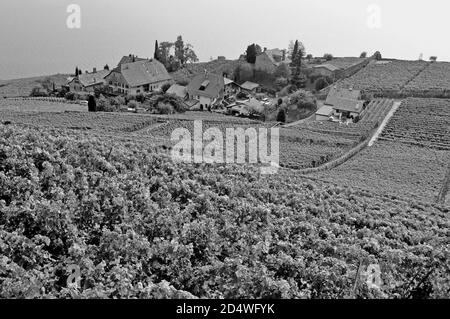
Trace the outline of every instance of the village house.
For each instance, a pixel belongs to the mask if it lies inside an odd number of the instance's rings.
[[[144,60],[144,59],[137,61],[135,56],[134,58],[134,62],[128,62],[129,58],[120,62],[118,67],[112,70],[105,78],[106,82],[112,90],[113,92],[123,94],[134,95],[156,91],[160,90],[163,85],[172,82],[172,79],[163,64],[156,60]]]
[[[232,95],[237,93],[240,92],[241,88],[238,84],[231,80],[225,77],[224,80],[224,91],[225,95]]]
[[[110,71],[106,69],[98,71],[94,68],[92,73],[84,73],[70,79],[68,83],[69,90],[72,92],[94,92],[95,88],[103,86],[106,83],[104,78],[108,75]]]
[[[334,80],[337,76],[337,72],[341,69],[331,64],[321,64],[323,65],[318,65],[313,67],[313,74],[311,75],[317,76],[328,77],[333,79]]]
[[[276,69],[279,65],[284,63],[289,65],[292,62],[287,58],[286,54],[286,50],[274,49],[269,50],[265,49],[265,51],[257,56],[255,64],[255,70],[263,71],[269,73],[274,73]]]
[[[241,85],[242,90],[243,90],[249,93],[255,94],[259,92],[260,90],[260,86],[259,84],[248,81],[247,81]]]
[[[321,114],[315,114],[317,119],[317,115],[321,118],[327,116],[330,106],[333,111],[331,115],[335,116],[339,118],[355,119],[361,116],[365,110],[365,101],[361,100],[361,91],[350,88],[339,88],[335,85],[330,91],[324,104],[328,108],[321,108],[320,112]]]
[[[186,88],[189,99],[197,100],[200,104],[200,109],[212,107],[216,103],[223,99],[224,95],[224,87],[225,85],[223,76],[216,75],[211,73],[205,72],[194,77]]]

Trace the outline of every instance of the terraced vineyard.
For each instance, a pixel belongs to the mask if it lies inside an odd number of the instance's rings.
[[[386,127],[380,139],[382,140],[393,141],[432,148],[442,150],[450,150],[450,100],[434,99],[423,99],[411,98],[404,101]]]
[[[428,66],[428,63],[423,61],[405,61],[395,60],[393,61],[376,61],[372,62],[366,67],[351,77],[343,80],[340,84],[345,87],[352,87],[361,90],[366,94],[373,94],[377,97],[389,96],[393,94],[399,94],[402,89]]]
[[[450,63],[446,62],[438,62],[434,63],[430,63],[429,66],[407,85],[405,86],[404,91],[407,94],[411,96],[425,97],[429,96],[430,97],[436,96],[437,97],[450,97]]]
[[[375,124],[380,124],[392,108],[394,100],[390,99],[375,99],[368,105],[366,110],[360,122],[363,123],[367,123],[377,125]]]

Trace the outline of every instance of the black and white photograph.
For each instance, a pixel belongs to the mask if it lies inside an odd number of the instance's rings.
[[[222,318],[233,317],[288,318],[285,306],[296,312],[308,301],[442,300],[450,298],[450,2],[442,0],[325,0],[317,1],[295,0],[0,0],[0,301],[33,300],[33,305],[45,300],[74,301],[138,300],[159,307],[166,318]]]

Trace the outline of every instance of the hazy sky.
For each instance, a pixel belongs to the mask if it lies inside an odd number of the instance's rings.
[[[384,57],[415,59],[422,53],[426,60],[432,55],[438,56],[439,60],[450,61],[450,42],[447,35],[450,30],[450,2],[446,0],[339,0],[305,1],[301,0],[110,0],[0,0],[0,79],[6,79],[37,75],[72,72],[76,64],[83,69],[99,68],[108,63],[111,67],[117,64],[121,56],[133,53],[143,57],[153,57],[154,41],[174,41],[177,35],[183,35],[184,40],[192,44],[201,61],[207,61],[212,57],[223,55],[230,59],[236,59],[245,49],[247,45],[254,42],[269,48],[286,48],[292,39],[299,39],[304,43],[307,53],[321,56],[325,53],[331,53],[336,56],[358,56],[363,50],[371,54],[378,49]],[[78,4],[81,9],[81,29],[69,29],[65,23],[69,15],[66,11],[69,4]],[[381,9],[378,20],[376,13],[377,8]]]

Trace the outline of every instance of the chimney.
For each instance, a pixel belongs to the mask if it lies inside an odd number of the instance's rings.
[[[94,66],[93,71],[93,73],[97,73],[97,70]]]

